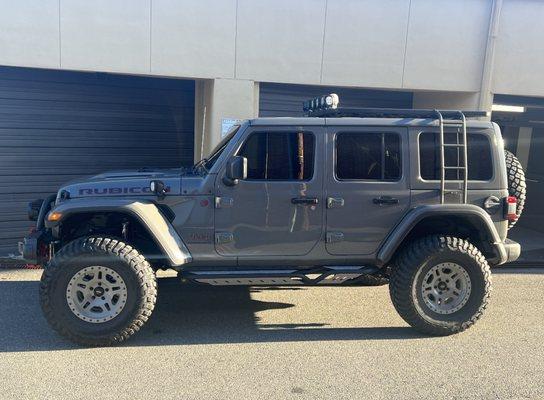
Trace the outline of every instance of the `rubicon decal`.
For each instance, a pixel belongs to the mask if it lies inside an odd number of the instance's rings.
[[[94,195],[105,195],[128,194],[136,194],[151,193],[151,189],[148,187],[141,187],[138,186],[134,187],[124,187],[102,188],[83,188],[79,189],[79,196]]]

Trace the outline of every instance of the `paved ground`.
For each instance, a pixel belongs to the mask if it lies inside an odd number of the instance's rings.
[[[158,307],[151,322],[139,335],[125,345],[114,348],[85,349],[73,345],[57,336],[47,326],[38,309],[37,298],[39,271],[0,271],[0,398],[18,398],[169,399],[311,399],[324,398],[345,399],[544,399],[544,270],[532,269],[513,274],[510,270],[495,274],[492,305],[483,320],[464,334],[445,338],[431,338],[417,335],[397,316],[389,301],[387,287],[371,288],[322,288],[282,289],[217,288],[180,286],[171,280],[161,279]]]

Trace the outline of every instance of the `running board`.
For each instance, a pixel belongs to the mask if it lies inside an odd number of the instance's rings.
[[[329,266],[302,270],[298,269],[265,269],[243,270],[197,270],[183,271],[179,274],[181,278],[195,282],[218,286],[246,285],[251,286],[282,286],[286,285],[309,286],[330,286],[346,284],[356,284],[361,277],[378,273],[382,271],[377,267],[345,266]]]

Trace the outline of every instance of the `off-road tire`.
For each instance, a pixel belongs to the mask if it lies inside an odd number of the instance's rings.
[[[44,269],[41,280],[39,295],[42,310],[49,324],[61,335],[77,343],[88,346],[104,346],[123,342],[140,330],[151,315],[155,305],[157,296],[157,286],[154,271],[144,257],[134,248],[119,240],[106,237],[89,237],[74,240],[61,249]],[[66,291],[68,283],[73,276],[84,267],[92,265],[100,265],[105,266],[113,270],[121,276],[126,284],[127,292],[126,304],[120,313],[111,320],[101,323],[91,323],[78,318],[69,308],[66,297]]]
[[[390,294],[394,307],[403,319],[417,330],[425,334],[440,336],[445,336],[461,332],[472,326],[482,315],[489,302],[491,286],[491,275],[489,266],[484,256],[474,245],[465,240],[449,236],[434,235],[425,237],[408,244],[399,255],[391,268],[390,285]],[[456,312],[446,315],[437,313],[430,309],[418,295],[422,281],[427,271],[443,262],[453,262],[459,264],[469,275],[472,287],[467,303]]]
[[[508,187],[509,195],[517,197],[517,208],[516,213],[519,219],[523,211],[526,200],[526,180],[522,165],[514,154],[506,150],[505,151],[505,156],[507,173]],[[509,221],[508,228],[512,228],[516,223],[518,221]]]

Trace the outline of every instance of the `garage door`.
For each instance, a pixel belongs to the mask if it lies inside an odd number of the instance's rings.
[[[0,68],[0,257],[16,251],[16,244],[32,225],[26,218],[26,208],[29,201],[56,192],[59,186],[67,181],[113,169],[136,168],[145,166],[164,167],[176,167],[193,164],[194,81],[102,74],[14,68]]]
[[[319,86],[296,85],[269,83],[260,83],[259,116],[264,117],[284,116],[297,117],[303,116],[302,103],[306,100],[326,94],[333,93],[338,93],[340,100],[340,105],[345,107],[406,108],[412,108],[412,93],[408,92],[373,90]]]

